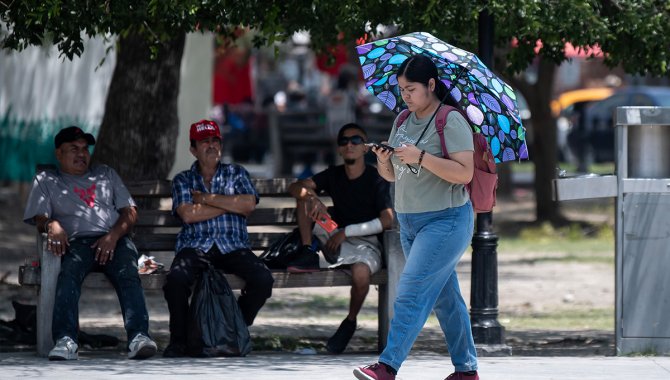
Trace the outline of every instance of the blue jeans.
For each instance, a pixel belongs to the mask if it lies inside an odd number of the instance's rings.
[[[400,278],[394,303],[394,315],[390,325],[387,344],[378,361],[399,369],[409,353],[420,331],[424,325],[432,309],[434,309],[444,334],[453,365],[457,371],[477,370],[477,358],[468,311],[461,294],[456,271],[456,266],[471,240],[473,232],[474,213],[470,201],[463,206],[432,212],[398,214],[401,244],[406,258],[406,263]]]
[[[128,343],[140,332],[148,336],[148,313],[146,308],[144,295],[137,269],[138,252],[132,241],[126,235],[118,240],[112,260],[105,265],[101,265],[95,261],[95,253],[91,245],[100,237],[89,237],[77,238],[70,240],[68,250],[61,260],[61,270],[58,277],[52,323],[52,338],[56,341],[62,337],[67,336],[77,341],[78,333],[78,305],[81,292],[81,286],[86,276],[93,271],[102,271],[114,286],[121,306]]]

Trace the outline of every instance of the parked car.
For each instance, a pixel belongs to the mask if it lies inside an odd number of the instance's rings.
[[[622,88],[609,97],[591,104],[585,109],[580,125],[572,131],[568,139],[571,150],[576,154],[581,162],[582,166],[586,167],[593,162],[614,162],[614,113],[617,107],[626,106],[670,106],[670,87],[633,86]],[[578,155],[581,146],[586,148]]]
[[[550,104],[552,112],[557,121],[557,151],[558,155],[557,159],[562,162],[577,162],[576,155],[570,147],[568,143],[568,137],[572,130],[577,127],[582,119],[585,108],[593,102],[607,98],[615,92],[615,88],[605,87],[595,87],[593,88],[585,88],[563,92],[555,99]]]

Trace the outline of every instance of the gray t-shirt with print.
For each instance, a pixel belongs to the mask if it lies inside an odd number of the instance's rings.
[[[463,184],[453,184],[438,177],[428,170],[422,169],[418,175],[411,172],[408,167],[393,155],[392,162],[395,174],[395,208],[398,213],[416,213],[442,210],[451,207],[458,207],[463,205],[468,201],[469,196]],[[419,120],[412,112],[402,125],[398,126],[396,119],[388,141],[391,146],[397,147],[403,144],[413,144],[434,156],[442,157],[440,138],[435,127],[435,119],[432,120],[421,140],[417,143],[418,139],[433,114]],[[471,128],[465,118],[458,112],[450,112],[447,117],[444,134],[447,151],[451,154],[463,151],[473,151],[474,147]],[[418,168],[416,164],[412,167]]]
[[[84,175],[79,176],[63,173],[58,170],[50,170],[39,173],[35,176],[24,214],[24,222],[35,225],[34,216],[42,215],[58,221],[67,233],[69,238],[104,235],[113,227],[119,216],[119,211],[123,208],[136,205],[129,192],[116,172],[111,168],[105,165],[100,165],[92,168]]]

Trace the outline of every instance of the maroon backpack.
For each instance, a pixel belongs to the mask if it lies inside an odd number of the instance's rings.
[[[473,133],[474,155],[474,171],[472,179],[470,183],[466,185],[475,213],[490,212],[495,204],[498,179],[494,158],[486,139],[481,133]],[[452,111],[461,112],[452,106],[444,105],[437,110],[435,124],[436,130],[440,138],[441,146],[444,158],[449,158],[444,135],[444,129],[448,114]],[[403,124],[410,114],[409,110],[405,109],[399,114],[397,124],[399,126]]]

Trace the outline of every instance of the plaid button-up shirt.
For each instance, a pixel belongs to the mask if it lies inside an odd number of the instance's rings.
[[[176,253],[185,248],[194,248],[209,251],[214,244],[224,254],[235,250],[249,248],[249,242],[246,217],[242,215],[233,213],[227,213],[205,221],[189,224],[183,223],[182,228],[177,238]],[[233,164],[219,164],[212,181],[210,191],[206,188],[196,161],[189,170],[181,172],[173,179],[172,196],[172,213],[177,216],[176,209],[184,203],[193,203],[192,189],[205,193],[210,193],[226,195],[251,194],[255,196],[258,204],[259,196],[250,179],[249,173],[241,166]]]

